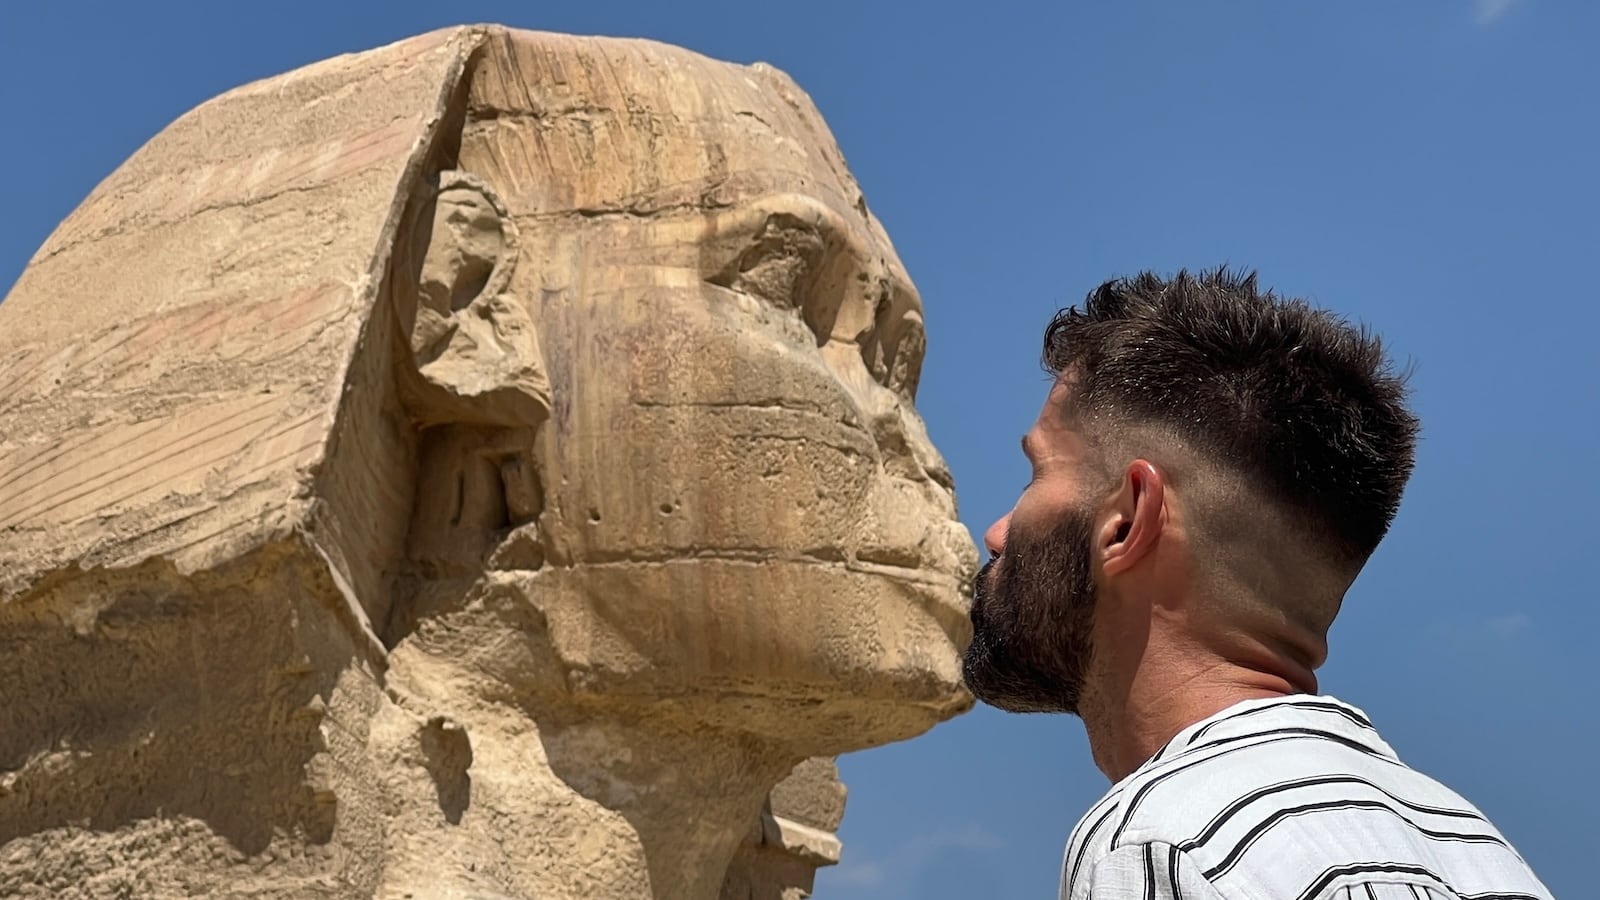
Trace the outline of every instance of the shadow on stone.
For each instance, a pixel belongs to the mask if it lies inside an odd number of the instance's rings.
[[[471,802],[471,779],[469,771],[473,758],[470,742],[465,728],[442,717],[434,717],[422,730],[420,740],[426,768],[434,783],[441,811],[450,824],[457,825]]]

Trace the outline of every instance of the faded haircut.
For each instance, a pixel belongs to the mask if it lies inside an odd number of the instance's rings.
[[[1059,311],[1045,332],[1044,368],[1072,384],[1069,411],[1075,427],[1094,443],[1118,447],[1118,431],[1169,434],[1204,460],[1238,477],[1291,515],[1334,561],[1361,567],[1387,533],[1413,468],[1418,421],[1406,406],[1406,377],[1395,371],[1378,336],[1302,301],[1259,289],[1255,273],[1241,274],[1223,268],[1192,275],[1185,269],[1167,280],[1149,272],[1102,283],[1082,304]]]

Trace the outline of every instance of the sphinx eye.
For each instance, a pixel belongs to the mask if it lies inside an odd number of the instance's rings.
[[[822,236],[814,226],[793,215],[776,213],[767,217],[753,241],[727,266],[707,279],[710,283],[763,299],[783,309],[802,309],[813,290],[819,265],[824,255],[825,243]]]
[[[899,395],[907,403],[914,402],[926,348],[926,337],[922,318],[907,297],[896,294],[886,283],[878,300],[873,325],[861,338],[863,360],[868,370],[879,384]]]
[[[907,310],[900,318],[897,329],[897,336],[887,363],[888,375],[887,387],[899,394],[908,402],[914,401],[919,382],[926,349],[926,339],[923,321],[919,313]]]

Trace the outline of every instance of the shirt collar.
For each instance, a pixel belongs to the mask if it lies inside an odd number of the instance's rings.
[[[1137,774],[1208,748],[1272,732],[1303,733],[1344,743],[1397,760],[1393,749],[1383,741],[1364,712],[1331,696],[1295,694],[1288,696],[1240,701],[1181,730],[1137,770]]]

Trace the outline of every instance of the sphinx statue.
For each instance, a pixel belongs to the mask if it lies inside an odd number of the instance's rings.
[[[833,757],[917,735],[971,707],[958,675],[977,551],[956,519],[952,480],[913,408],[926,341],[921,301],[813,104],[792,80],[767,65],[737,66],[650,41],[584,38],[483,26],[449,29],[322,62],[225,93],[172,122],[115,171],[47,239],[0,308],[0,895],[11,897],[535,898],[791,899],[809,895],[815,868],[837,861],[844,800]]]

